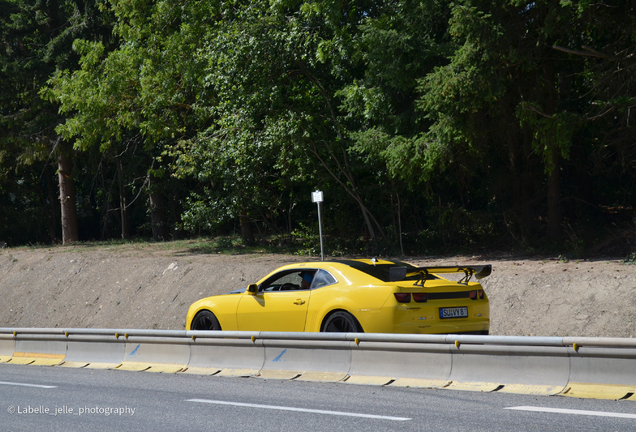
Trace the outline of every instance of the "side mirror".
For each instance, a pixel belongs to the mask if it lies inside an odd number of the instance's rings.
[[[252,295],[256,295],[258,291],[258,285],[256,284],[249,284],[247,288],[247,294]]]

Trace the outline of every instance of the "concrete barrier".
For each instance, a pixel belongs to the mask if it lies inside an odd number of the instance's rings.
[[[120,365],[116,367],[117,370],[140,371],[175,373],[187,368],[190,358],[190,340],[183,338],[176,338],[160,337],[156,338],[142,337],[129,337],[125,341],[125,350],[123,359]]]
[[[67,340],[67,353],[62,367],[84,367],[92,369],[112,369],[121,365],[125,354],[125,344],[118,340],[113,332],[110,336],[88,335],[69,335]]]
[[[12,357],[15,350],[15,342],[12,334],[10,335],[4,334],[0,334],[0,364],[9,361]]]
[[[298,341],[288,340],[263,339],[264,351],[264,362],[259,374],[261,378],[295,379],[303,381],[313,381],[334,382],[339,381],[347,377],[351,363],[351,356],[350,341],[331,341],[327,340],[318,342],[303,340]]]
[[[67,345],[66,336],[53,334],[44,336],[31,334],[19,334],[15,340],[15,348],[12,356],[8,363],[15,364],[26,364],[44,366],[53,366],[58,365],[64,361],[67,349]]]
[[[415,335],[295,333],[127,330],[101,329],[14,329],[0,328],[0,361],[18,364],[53,365],[80,367],[110,367],[125,370],[137,370],[288,379],[326,381],[344,381],[348,383],[487,391],[613,399],[636,400],[636,339],[559,338],[453,335]]]
[[[190,343],[190,359],[185,373],[201,373],[222,376],[257,376],[264,365],[264,351],[262,339],[239,339],[229,338],[225,339],[198,337]]]
[[[636,391],[636,348],[602,348],[582,346],[576,349],[569,347],[570,369],[570,376],[566,387],[561,394],[573,397],[603,399],[635,399]]]
[[[547,346],[522,346],[474,345],[459,344],[459,347],[451,344],[452,362],[452,369],[448,384],[444,388],[460,390],[482,391],[486,392],[493,391],[528,394],[545,395],[554,395],[563,391],[568,381],[569,373],[569,359],[566,347]]]
[[[351,346],[352,354],[350,376],[345,382],[357,384],[407,386],[433,388],[440,388],[447,384],[451,371],[451,360],[450,349],[448,345],[429,343],[407,343],[373,342],[358,341],[359,343],[352,342]]]

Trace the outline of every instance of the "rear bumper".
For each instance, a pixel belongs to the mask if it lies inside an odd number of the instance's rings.
[[[385,305],[382,309],[374,311],[361,311],[357,317],[365,332],[375,333],[426,334],[488,334],[490,329],[489,304],[487,299],[474,301],[461,299],[452,301],[419,303]],[[468,307],[468,317],[444,319],[440,317],[439,311],[440,307]]]

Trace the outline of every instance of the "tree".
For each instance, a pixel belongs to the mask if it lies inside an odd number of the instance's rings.
[[[544,182],[547,192],[547,236],[557,239],[560,235],[562,219],[560,183],[561,160],[568,158],[574,135],[580,127],[580,111],[572,108],[580,95],[572,82],[571,66],[551,47],[555,42],[573,33],[568,23],[572,16],[571,10],[555,1],[493,3],[476,0],[468,0],[455,5],[451,25],[451,32],[458,45],[447,66],[441,67],[422,81],[420,106],[425,115],[434,122],[425,140],[425,152],[435,160],[448,160],[458,147],[469,149],[471,156],[482,162],[498,153],[507,162],[512,188],[504,186],[507,194],[521,198],[521,214],[530,215],[529,207],[533,199],[525,194],[529,189],[528,181],[535,181],[532,164],[527,162],[533,153],[541,157],[546,177]],[[506,148],[508,156],[499,152]]]
[[[57,129],[61,136],[74,141],[74,148],[85,151],[96,150],[113,158],[120,175],[124,170],[124,157],[129,161],[135,151],[142,153],[146,160],[144,185],[148,194],[153,236],[154,240],[166,240],[168,236],[168,224],[161,194],[161,185],[169,180],[168,164],[163,162],[164,149],[190,136],[203,120],[193,109],[200,73],[201,63],[192,60],[201,37],[200,33],[212,19],[207,13],[206,2],[183,4],[177,1],[161,1],[153,4],[112,1],[112,10],[117,20],[113,33],[122,41],[116,49],[109,50],[99,41],[77,39],[72,47],[81,57],[79,70],[59,71],[50,81],[50,96],[61,104],[60,111],[69,116]],[[119,209],[121,213],[122,237],[127,235],[127,206],[125,196],[124,180],[120,177]]]
[[[57,105],[40,96],[40,89],[55,70],[75,67],[77,60],[70,48],[74,39],[81,36],[99,39],[107,39],[109,34],[106,16],[99,10],[97,1],[76,2],[71,0],[45,3],[27,0],[3,1],[1,20],[4,50],[0,80],[3,84],[1,106],[2,117],[0,126],[5,143],[19,143],[23,157],[19,156],[16,162],[31,164],[51,161],[51,155],[56,156],[59,185],[59,197],[61,206],[62,236],[64,244],[79,240],[73,178],[73,156],[72,145],[56,134],[55,127],[62,119],[57,112]]]
[[[269,198],[280,196],[283,188],[288,191],[299,188],[297,181],[304,183],[335,181],[358,205],[371,238],[383,229],[365,203],[355,167],[348,152],[349,141],[344,124],[343,112],[339,108],[339,91],[345,78],[349,79],[351,73],[342,61],[334,62],[332,55],[325,52],[332,41],[327,38],[347,37],[347,30],[354,31],[367,6],[359,9],[353,4],[306,4],[294,2],[280,2],[273,7],[267,2],[250,2],[249,7],[240,8],[233,4],[226,4],[219,13],[223,17],[207,34],[199,55],[209,62],[203,81],[212,98],[200,98],[196,107],[213,115],[213,122],[195,139],[187,141],[179,150],[179,172],[196,173],[216,185],[207,191],[218,195],[206,197],[220,219],[224,215],[239,217],[243,222],[247,212],[266,207],[279,207]],[[258,180],[259,173],[268,182]],[[236,190],[248,191],[237,196]],[[287,206],[291,210],[294,201]]]
[[[343,109],[349,114],[348,133],[352,140],[351,151],[363,155],[368,166],[376,166],[375,171],[382,173],[379,179],[383,187],[382,195],[391,194],[385,201],[397,201],[397,222],[392,224],[401,239],[401,210],[400,193],[405,197],[409,190],[414,191],[430,175],[431,169],[414,149],[430,123],[421,121],[416,105],[418,80],[424,78],[436,66],[443,65],[452,51],[447,24],[451,11],[447,4],[434,1],[417,2],[413,1],[389,2],[375,2],[373,13],[365,16],[360,22],[352,42],[355,52],[354,57],[360,61],[361,73],[351,79],[338,94],[343,97]]]

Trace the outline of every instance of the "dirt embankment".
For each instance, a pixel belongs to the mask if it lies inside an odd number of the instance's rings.
[[[119,245],[115,246],[79,246],[69,247],[0,249],[0,327],[62,327],[183,329],[188,306],[197,299],[243,287],[283,264],[309,259],[294,256],[262,254],[242,255],[200,254],[185,250],[168,250],[152,245]],[[631,337],[636,336],[636,266],[625,265],[619,259],[587,260],[565,262],[554,259],[530,259],[475,257],[447,257],[438,259],[413,257],[404,259],[416,265],[439,265],[493,263],[493,274],[482,281],[491,302],[491,334],[504,335]]]

